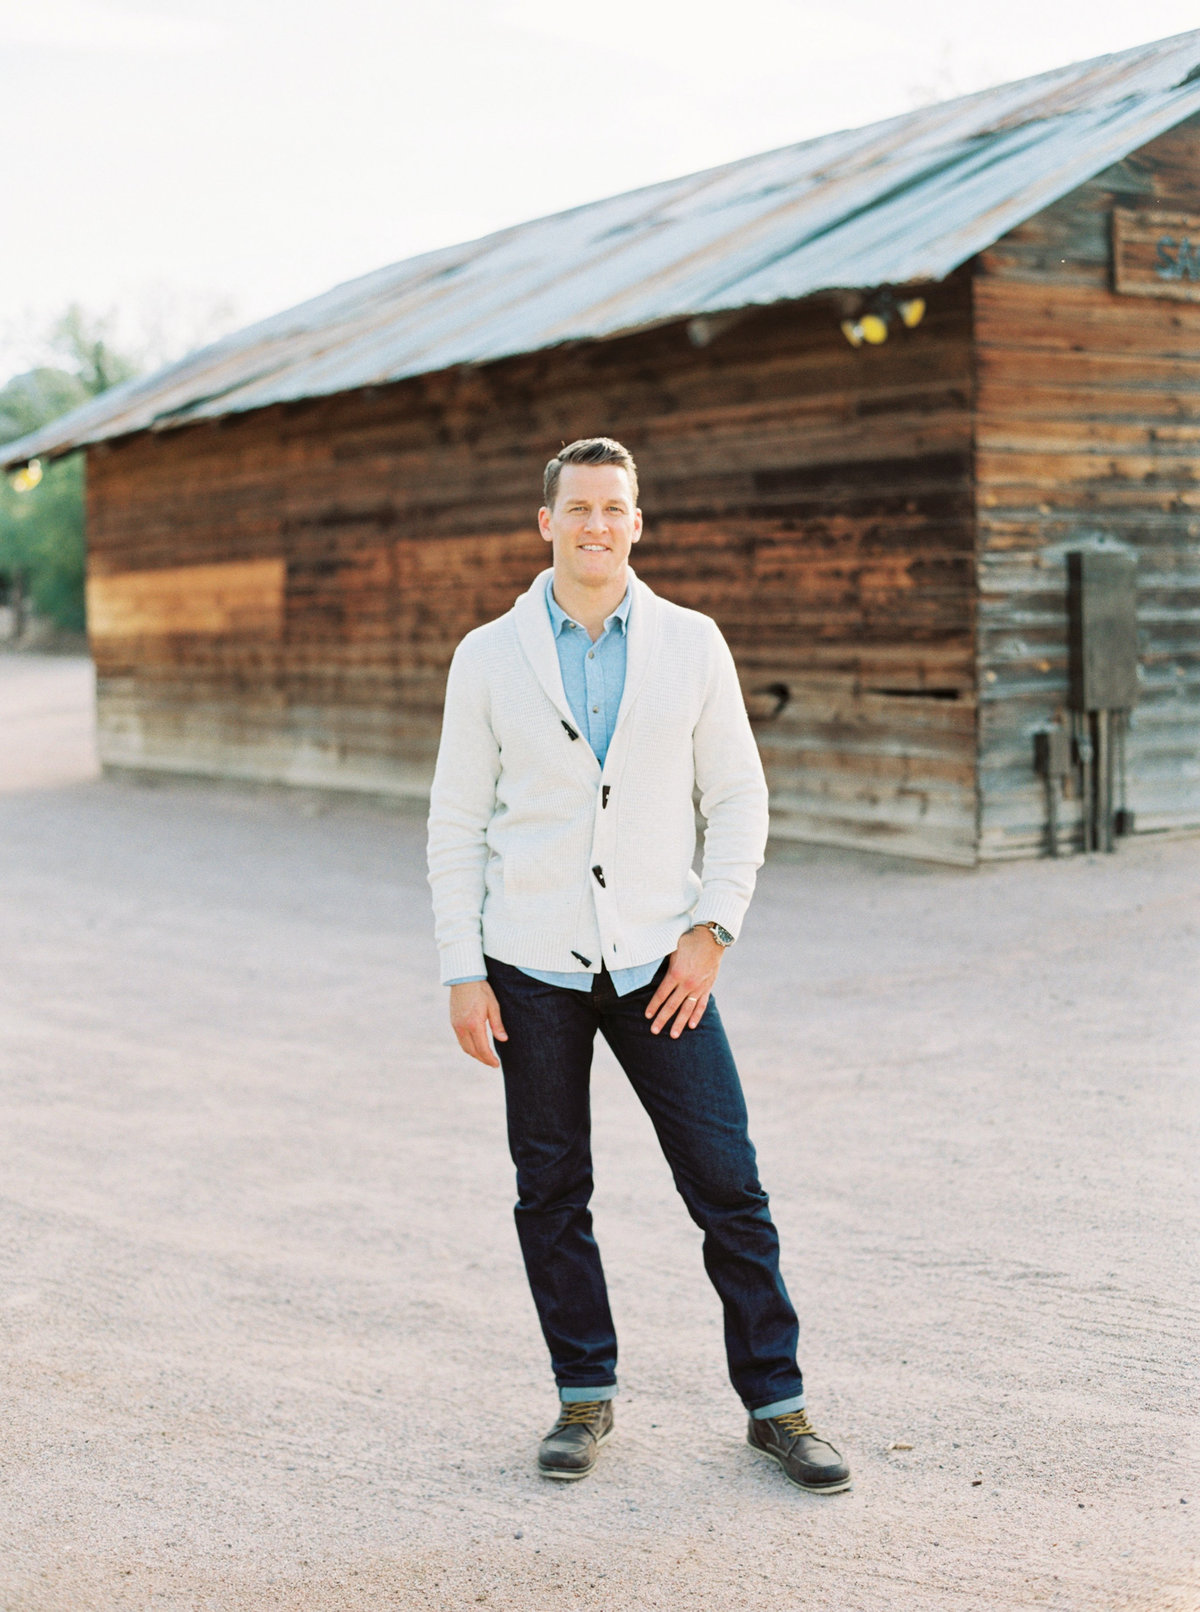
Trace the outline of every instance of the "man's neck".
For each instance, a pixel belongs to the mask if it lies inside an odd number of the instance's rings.
[[[593,642],[601,636],[606,619],[621,604],[629,585],[628,567],[623,567],[619,576],[600,587],[588,587],[561,576],[556,567],[553,582],[553,594],[560,608],[584,627]]]

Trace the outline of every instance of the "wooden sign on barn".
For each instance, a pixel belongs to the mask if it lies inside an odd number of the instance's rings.
[[[1113,252],[1115,289],[1122,294],[1174,298],[1186,301],[1200,301],[1200,213],[1169,212],[1157,209],[1136,211],[1116,206],[1113,211]]]

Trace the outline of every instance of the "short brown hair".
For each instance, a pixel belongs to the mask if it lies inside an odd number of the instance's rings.
[[[543,480],[543,502],[548,509],[554,509],[562,467],[567,464],[594,465],[616,464],[628,473],[635,508],[638,500],[638,479],[636,466],[630,451],[616,440],[606,437],[594,437],[578,440],[563,448],[546,464]]]

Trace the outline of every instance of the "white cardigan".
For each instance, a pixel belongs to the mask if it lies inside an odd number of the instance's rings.
[[[560,972],[599,972],[602,958],[611,971],[657,960],[673,950],[685,929],[711,919],[737,934],[752,894],[767,835],[767,788],[730,651],[711,618],[665,601],[632,574],[624,693],[603,770],[577,726],[564,693],[546,597],[547,570],[504,616],[467,634],[452,657],[429,819],[428,858],[443,981],[484,973],[483,954],[517,966]],[[697,835],[692,793],[698,786],[705,833],[701,876],[692,871]]]

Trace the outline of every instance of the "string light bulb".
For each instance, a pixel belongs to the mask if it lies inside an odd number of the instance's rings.
[[[896,321],[906,329],[913,330],[923,321],[927,308],[926,300],[918,296],[899,301],[889,289],[881,289],[866,299],[865,311],[840,320],[840,329],[851,346],[858,348],[865,344],[878,346],[887,340]]]
[[[16,492],[23,493],[30,491],[38,486],[43,478],[43,466],[37,458],[31,460],[11,477],[11,485]]]

